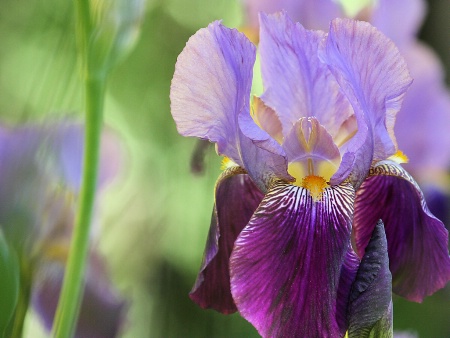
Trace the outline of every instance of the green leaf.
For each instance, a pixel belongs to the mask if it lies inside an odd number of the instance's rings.
[[[14,313],[18,299],[20,278],[19,271],[19,264],[17,256],[13,249],[9,247],[3,235],[3,233],[0,229],[0,333],[1,337],[5,337],[5,331]]]

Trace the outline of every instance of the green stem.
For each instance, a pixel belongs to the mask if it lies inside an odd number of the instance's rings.
[[[79,206],[65,275],[53,329],[54,336],[63,338],[72,337],[79,311],[83,289],[84,274],[89,246],[89,235],[96,189],[97,176],[99,159],[99,152],[101,135],[105,80],[101,78],[87,78],[85,82],[86,108],[86,118],[85,143],[83,165],[83,176],[82,185],[80,193]]]
[[[31,292],[31,287],[32,273],[30,265],[25,261],[21,257],[20,262],[20,287],[19,296],[14,316],[14,319],[8,335],[6,336],[13,338],[21,338],[22,336],[23,328],[26,315],[28,310]]]
[[[53,336],[59,338],[67,338],[73,335],[78,316],[84,284],[84,276],[89,247],[89,235],[96,189],[102,122],[106,77],[96,75],[95,69],[90,69],[89,60],[89,42],[92,32],[90,9],[88,0],[76,0],[78,46],[82,60],[82,71],[84,76],[85,96],[85,112],[86,116],[85,125],[83,168],[82,184],[79,197],[79,204],[75,222],[75,226],[62,289],[54,322],[53,331]]]

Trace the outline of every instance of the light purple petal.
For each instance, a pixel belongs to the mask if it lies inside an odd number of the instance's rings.
[[[46,147],[52,152],[54,169],[58,175],[59,174],[67,185],[75,191],[79,191],[81,185],[84,136],[84,126],[79,123],[73,123],[66,122],[59,124],[53,124],[47,135],[43,129],[43,140],[45,143],[44,147]],[[100,153],[100,161],[98,177],[98,187],[103,187],[110,182],[120,171],[123,160],[123,149],[116,134],[111,130],[106,128],[102,134]]]
[[[243,0],[246,7],[247,24],[253,27],[258,27],[258,12],[264,12],[269,14],[283,10],[287,12],[292,19],[296,22],[300,22],[304,26],[310,29],[316,29],[327,30],[329,23],[333,18],[342,16],[342,10],[338,3],[328,0]]]
[[[126,307],[125,302],[120,298],[108,279],[104,261],[100,257],[95,254],[91,254],[85,281],[85,287],[80,310],[80,316],[77,323],[75,337],[88,337],[97,338],[118,336],[122,324],[123,324]],[[43,322],[44,325],[49,331],[52,327],[53,321],[62,285],[64,270],[64,266],[60,261],[54,260],[48,260],[41,263],[35,277],[33,285],[32,305],[37,312]]]
[[[214,22],[191,37],[182,53],[178,57],[170,93],[172,114],[176,122],[179,133],[185,136],[194,136],[217,143],[218,154],[225,155],[247,170],[260,188],[265,189],[266,181],[272,174],[288,179],[287,166],[281,147],[265,132],[259,129],[250,116],[250,90],[252,78],[252,69],[255,58],[255,48],[245,36],[237,31],[225,27],[219,22]]]
[[[426,4],[424,0],[378,0],[371,18],[371,23],[391,39],[398,45],[410,42],[411,40],[415,39],[426,13]]]
[[[393,275],[393,291],[398,294],[412,301],[421,302],[425,296],[430,295],[444,286],[450,279],[450,260],[448,252],[448,233],[443,224],[430,213],[425,203],[424,197],[420,189],[412,178],[405,170],[391,161],[381,162],[371,169],[370,175],[357,192],[355,207],[354,232],[358,254],[362,256],[378,218],[383,220],[387,237],[391,271]]]
[[[332,136],[336,135],[341,125],[353,112],[348,102],[340,91],[338,85],[325,64],[320,61],[317,54],[320,42],[325,36],[325,32],[305,30],[300,24],[293,23],[286,13],[284,12],[267,16],[261,12],[261,34],[260,39],[261,67],[265,90],[262,98],[264,102],[278,113],[283,127],[283,132],[285,136],[300,117],[316,117]]]
[[[312,337],[343,336],[336,318],[336,301],[342,265],[348,248],[353,208],[354,191],[350,184],[327,188],[320,201],[315,202],[306,189],[276,181],[266,195],[247,226],[243,229],[235,243],[230,262],[232,294],[240,314],[257,328],[259,333],[265,337]]]
[[[448,130],[450,123],[450,94],[445,84],[443,68],[435,53],[425,45],[414,43],[401,50],[407,62],[414,81],[406,95],[396,121],[395,131],[399,147],[409,157],[409,163],[404,166],[420,183],[432,180],[437,171],[446,171],[450,166],[450,134]]]
[[[393,132],[395,117],[400,107],[402,99],[411,81],[405,62],[392,42],[381,33],[368,23],[344,19],[334,19],[330,26],[330,32],[321,54],[321,58],[328,65],[354,109],[358,124],[358,132],[349,142],[347,151],[353,154],[355,162],[363,163],[359,169],[364,171],[355,175],[361,178],[367,174],[372,158],[376,160],[383,160],[396,152],[395,138]],[[373,147],[373,153],[361,161],[361,153],[369,151]],[[349,168],[342,167],[335,176],[340,178],[341,172]],[[366,143],[372,143],[373,146],[367,146]],[[369,129],[367,134],[367,125]]]
[[[349,338],[364,338],[374,337],[387,338],[393,336],[392,317],[392,276],[389,267],[388,249],[386,237],[383,225],[380,219],[375,226],[369,242],[367,246],[356,275],[355,281],[352,286],[349,302]]]
[[[176,65],[170,93],[172,114],[176,122],[179,133],[185,136],[193,136],[212,141],[217,143],[219,153],[227,156],[240,165],[243,165],[239,152],[239,138],[238,117],[241,112],[249,107],[250,91],[252,76],[252,70],[255,59],[255,47],[245,36],[237,31],[226,28],[217,21],[200,30],[190,38],[184,49],[178,58]]]
[[[293,127],[286,137],[283,146],[290,162],[302,161],[304,165],[304,176],[313,175],[318,175],[323,176],[323,173],[318,170],[326,164],[328,169],[335,171],[339,166],[341,158],[339,151],[328,131],[313,117],[300,119]],[[308,171],[316,170],[312,173]]]
[[[213,213],[202,265],[195,284],[190,294],[191,299],[204,308],[212,308],[223,313],[231,313],[236,311],[236,307],[232,298],[230,288],[229,259],[235,240],[250,218],[263,198],[263,194],[256,187],[248,175],[237,172],[227,171],[221,176],[216,184],[215,207]]]

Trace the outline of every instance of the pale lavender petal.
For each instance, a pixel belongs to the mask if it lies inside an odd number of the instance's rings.
[[[258,128],[250,116],[250,108],[249,103],[252,78],[252,69],[255,58],[255,47],[242,33],[225,27],[219,22],[214,22],[207,27],[198,31],[188,42],[185,48],[178,58],[171,87],[171,110],[179,132],[185,136],[194,136],[217,143],[218,154],[225,155],[248,171],[260,188],[265,188],[267,178],[274,174],[280,177],[288,179],[286,160],[283,155],[281,147],[265,132]]]
[[[445,85],[444,72],[442,65],[434,52],[426,46],[418,43],[414,43],[401,50],[407,62],[414,81],[406,95],[396,121],[395,131],[399,147],[409,158],[409,163],[405,164],[405,168],[421,183],[433,179],[435,172],[447,170],[450,166],[450,134],[447,129],[450,124],[450,93]]]
[[[253,118],[257,124],[271,136],[275,140],[281,145],[283,141],[283,135],[281,123],[277,114],[274,110],[266,105],[261,98],[255,96],[253,97],[252,108]]]
[[[450,258],[448,252],[448,233],[443,224],[430,213],[426,205],[423,194],[417,184],[407,172],[397,164],[389,161],[381,162],[371,169],[370,177],[366,180],[358,191],[355,203],[354,231],[358,254],[362,256],[378,219],[382,219],[384,223],[388,244],[390,267],[393,277],[393,291],[398,294],[412,301],[421,302],[423,298],[433,293],[444,286],[450,279]]]
[[[216,182],[215,204],[202,265],[195,284],[190,294],[191,299],[204,308],[212,308],[223,313],[231,313],[236,311],[236,307],[232,298],[230,288],[229,260],[236,238],[247,223],[261,201],[263,197],[248,175],[233,171],[227,171]]]
[[[369,242],[367,246],[356,275],[355,281],[352,286],[349,301],[349,325],[348,334],[349,338],[364,338],[374,337],[387,338],[393,336],[392,317],[392,276],[389,267],[388,249],[386,237],[382,221],[380,220],[375,226]]]
[[[329,169],[334,172],[338,167],[341,159],[339,151],[328,131],[313,117],[309,118],[303,118],[296,122],[293,127],[286,137],[283,146],[290,162],[300,162],[304,163],[304,174],[301,176],[316,175],[323,176],[319,169]],[[308,171],[316,170],[312,173]],[[325,164],[328,167],[324,168]]]
[[[300,24],[294,24],[284,11],[283,12],[267,16],[261,12],[261,34],[260,38],[261,68],[265,90],[262,98],[266,104],[275,110],[278,114],[283,127],[283,132],[286,136],[297,120],[302,117],[316,117],[332,136],[336,135],[341,125],[353,112],[348,102],[340,91],[338,85],[325,64],[320,61],[317,54],[320,42],[325,36],[325,32],[305,30]]]
[[[327,30],[330,21],[335,18],[343,15],[341,8],[337,2],[328,0],[243,0],[246,11],[246,19],[248,24],[253,27],[258,27],[258,13],[263,12],[269,14],[285,10],[294,21],[299,22],[304,26],[310,29],[316,29]]]
[[[334,19],[330,26],[330,32],[321,52],[321,58],[328,65],[354,109],[358,123],[358,133],[349,141],[348,151],[353,153],[357,161],[362,163],[359,158],[363,150],[365,152],[371,148],[364,143],[373,143],[373,155],[369,154],[370,161],[365,161],[361,168],[362,172],[358,176],[363,177],[367,174],[372,158],[376,160],[383,160],[396,152],[396,145],[393,130],[396,115],[399,109],[404,95],[411,81],[405,62],[393,43],[381,33],[368,23],[346,19]],[[341,167],[340,171],[348,168]],[[367,136],[367,125],[369,134]],[[339,170],[336,177],[340,175]]]
[[[216,142],[219,153],[227,156],[240,165],[243,165],[239,152],[239,137],[238,117],[242,110],[249,109],[250,90],[252,78],[252,69],[255,59],[255,47],[242,33],[225,27],[217,21],[211,24],[206,28],[201,29],[193,36],[189,40],[177,61],[171,87],[171,111],[176,123],[179,133],[185,136],[194,136]]]
[[[88,337],[97,338],[118,336],[122,325],[124,321],[126,306],[125,302],[119,296],[108,279],[105,269],[105,263],[100,257],[95,254],[91,254],[85,281],[84,294],[82,300],[79,317],[76,328],[75,337]],[[52,327],[53,321],[62,285],[64,270],[64,266],[61,261],[53,260],[40,262],[39,268],[35,276],[33,285],[32,304],[43,322],[44,325],[49,331]]]
[[[341,331],[336,316],[336,307],[341,268],[348,248],[353,210],[354,191],[350,184],[327,188],[320,201],[315,202],[306,189],[279,182],[275,182],[246,226],[236,240],[230,263],[231,282],[232,294],[240,314],[257,328],[259,333],[265,337],[308,337],[343,336],[345,332]]]
[[[424,0],[378,0],[372,13],[371,23],[391,39],[398,45],[409,42],[415,39],[426,13],[426,4]]]

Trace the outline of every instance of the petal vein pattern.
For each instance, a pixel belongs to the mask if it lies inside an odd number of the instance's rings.
[[[400,166],[390,161],[382,161],[370,170],[370,175],[358,191],[355,203],[355,217],[354,228],[355,238],[358,254],[362,256],[369,241],[370,235],[377,220],[382,219],[384,223],[388,245],[390,268],[393,276],[392,285],[394,292],[412,301],[421,302],[424,297],[433,293],[444,286],[450,279],[450,258],[448,252],[448,232],[440,221],[431,214],[427,206],[422,192],[412,177]]]
[[[224,26],[217,21],[200,30],[191,38],[178,58],[171,86],[171,110],[179,133],[185,136],[193,136],[209,140],[217,144],[217,150],[220,155],[225,155],[247,170],[254,181],[264,191],[267,187],[268,178],[273,175],[288,180],[292,180],[287,171],[287,165],[283,150],[267,133],[259,128],[250,116],[250,90],[252,79],[252,70],[255,59],[255,47],[242,33]]]
[[[233,297],[241,315],[254,325],[262,336],[267,337],[305,336],[314,337],[328,337],[343,336],[336,318],[336,307],[341,269],[348,248],[353,211],[354,190],[349,183],[325,189],[323,197],[320,201],[315,202],[306,189],[277,181],[271,188],[250,220],[237,239],[230,260],[231,288]]]

